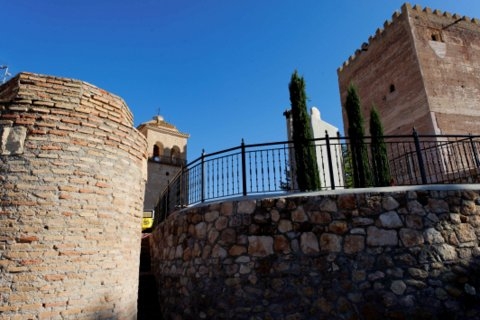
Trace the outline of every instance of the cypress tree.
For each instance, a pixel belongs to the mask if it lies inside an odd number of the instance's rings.
[[[364,121],[362,116],[360,99],[358,95],[356,87],[352,84],[350,84],[347,90],[347,94],[345,106],[349,126],[348,130],[348,134],[350,141],[351,155],[353,175],[354,185],[356,187],[366,187],[371,185],[371,172],[368,157],[368,151],[364,139]]]
[[[344,187],[347,188],[352,188],[354,187],[352,162],[351,155],[351,151],[346,144],[342,144],[341,148],[342,152],[343,165],[343,169]]]
[[[290,78],[289,89],[291,106],[292,126],[292,138],[294,146],[296,169],[296,179],[300,191],[308,191],[319,190],[321,187],[317,162],[315,148],[313,141],[313,134],[309,115],[307,111],[305,85],[304,79],[298,75],[296,69]]]
[[[391,179],[389,167],[386,144],[384,140],[384,132],[383,128],[378,111],[375,106],[373,106],[370,113],[370,132],[372,140],[371,143],[372,165],[374,181],[375,186],[386,186],[390,185],[390,181]]]

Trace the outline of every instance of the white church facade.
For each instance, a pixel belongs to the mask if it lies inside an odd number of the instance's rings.
[[[313,106],[310,110],[310,120],[315,143],[316,154],[319,176],[323,190],[329,190],[343,188],[345,184],[344,182],[343,165],[343,158],[341,144],[338,138],[338,128],[321,119],[321,115],[319,109]],[[290,111],[287,111],[283,114],[286,116],[287,126],[287,137],[290,142],[292,139],[292,119],[290,115]],[[293,155],[290,155],[290,163],[292,168],[295,167],[295,160]],[[292,178],[293,189],[297,189],[296,184],[295,177]],[[330,146],[331,147],[327,148],[327,137]],[[331,161],[328,160],[330,156]],[[293,147],[291,149],[293,152]],[[330,163],[332,167],[329,166]]]

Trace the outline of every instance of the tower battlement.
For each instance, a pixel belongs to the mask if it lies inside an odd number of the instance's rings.
[[[421,6],[417,5],[412,6],[410,3],[404,3],[401,8],[401,11],[395,11],[392,15],[391,20],[386,20],[383,25],[383,28],[378,28],[374,34],[368,38],[368,42],[364,42],[359,49],[356,50],[337,70],[337,72],[342,72],[345,67],[346,67],[361,55],[363,51],[367,50],[369,46],[380,40],[383,35],[388,32],[391,27],[400,22],[407,17],[416,14],[422,14],[435,17],[441,17],[443,22],[441,28],[445,28],[455,23],[463,22],[470,25],[470,27],[480,27],[480,18],[471,18],[467,16],[462,16],[456,13],[451,13],[446,11],[442,11],[437,9],[433,10],[431,8],[427,7],[422,8]],[[468,25],[464,26],[468,28]]]
[[[423,134],[480,134],[480,96],[480,27],[480,20],[453,13],[406,3],[367,40],[337,71],[342,105],[346,99],[348,86],[353,82],[356,86],[362,101],[362,111],[367,122],[372,104],[377,107],[387,134],[410,134],[413,127]],[[345,110],[343,110],[344,123],[347,125]]]

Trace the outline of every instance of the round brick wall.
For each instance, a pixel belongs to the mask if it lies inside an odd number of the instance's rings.
[[[141,219],[146,171],[146,140],[133,126],[132,115],[123,100],[83,81],[26,73],[22,73],[0,87],[0,318],[45,318],[86,319],[113,318],[136,319],[141,227]]]

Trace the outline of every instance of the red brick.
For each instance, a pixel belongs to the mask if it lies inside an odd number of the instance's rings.
[[[45,135],[47,132],[46,130],[42,129],[32,129],[29,131],[29,135],[30,134]]]
[[[64,136],[68,135],[68,132],[63,131],[59,130],[49,130],[48,133],[51,134],[60,136]]]
[[[65,277],[65,275],[57,274],[51,274],[49,275],[45,275],[44,278],[46,281],[60,281],[64,279]]]
[[[51,319],[56,318],[60,316],[60,312],[58,311],[44,311],[39,313],[39,318],[40,320],[47,319]]]
[[[16,119],[15,122],[16,125],[31,125],[35,124],[35,120],[25,119]]]
[[[41,147],[41,150],[62,150],[62,147],[58,146],[50,145],[46,146],[48,145],[45,145]]]
[[[17,114],[1,114],[0,119],[16,119],[21,117]]]
[[[5,312],[14,312],[18,311],[19,307],[14,305],[15,306],[9,305],[0,305],[0,313]]]
[[[20,263],[22,265],[32,265],[39,264],[43,262],[43,260],[39,259],[30,259],[28,260],[21,260]]]
[[[17,242],[22,243],[30,243],[39,240],[37,236],[29,235],[31,236],[22,236],[18,238],[17,237]]]
[[[57,301],[53,302],[47,302],[43,303],[43,307],[47,308],[63,306],[67,305],[67,301]]]

